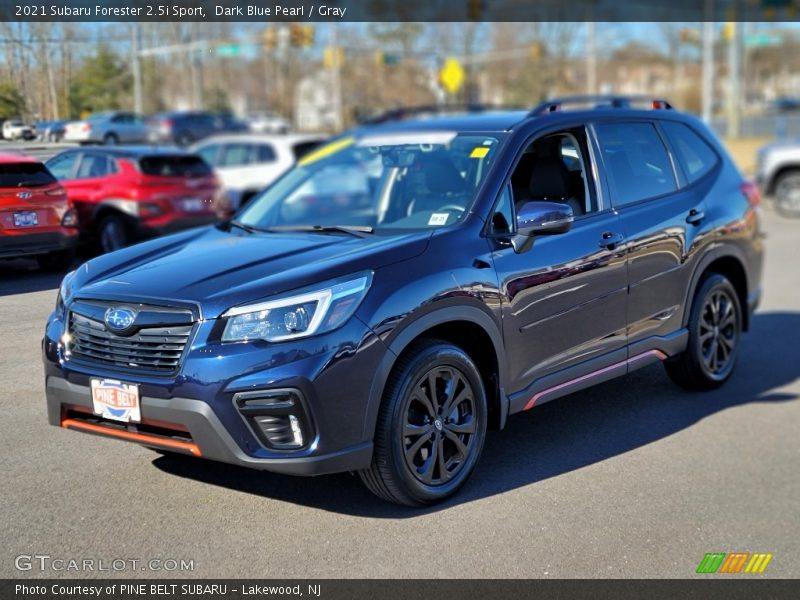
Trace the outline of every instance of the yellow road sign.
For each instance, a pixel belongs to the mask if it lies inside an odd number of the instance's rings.
[[[439,74],[439,79],[445,90],[451,94],[455,94],[459,90],[463,83],[465,74],[462,66],[458,60],[454,58],[448,58],[445,62]]]

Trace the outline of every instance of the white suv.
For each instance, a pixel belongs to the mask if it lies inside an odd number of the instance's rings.
[[[776,210],[784,216],[800,217],[800,139],[769,144],[759,149],[757,156],[757,172],[756,179],[765,195],[770,195],[774,197]]]

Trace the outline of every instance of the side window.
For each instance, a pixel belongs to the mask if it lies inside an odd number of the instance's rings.
[[[109,173],[108,162],[106,157],[102,155],[92,154],[85,154],[82,159],[79,166],[76,178],[80,179],[89,178],[94,178],[106,176]]]
[[[678,189],[667,151],[653,124],[649,123],[608,123],[598,125],[596,129],[605,167],[612,193],[612,202],[617,206],[623,205],[673,192]]]
[[[226,167],[246,165],[251,162],[252,146],[248,144],[237,143],[233,144],[224,145],[219,159],[219,166]]]
[[[79,153],[72,152],[55,157],[47,162],[46,166],[55,177],[60,180],[72,178]]]
[[[592,182],[586,133],[582,127],[544,136],[532,142],[525,150],[511,176],[511,190],[514,208],[519,209],[525,202],[536,201],[560,202],[568,205],[577,217],[598,211],[597,196]]]
[[[274,162],[276,158],[274,149],[271,145],[265,144],[259,144],[257,147],[257,151],[255,159],[253,162],[261,163],[265,163]]]
[[[679,162],[683,168],[689,182],[695,182],[715,167],[719,160],[716,154],[708,144],[701,137],[685,124],[674,122],[664,121],[661,125],[666,134]]]

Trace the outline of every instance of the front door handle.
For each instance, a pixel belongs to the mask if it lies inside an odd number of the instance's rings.
[[[612,249],[616,246],[624,241],[624,235],[619,233],[607,232],[602,233],[602,238],[599,242],[599,246],[605,248]]]
[[[689,214],[686,218],[686,223],[693,225],[697,225],[703,221],[705,217],[704,212],[696,209],[692,209]]]

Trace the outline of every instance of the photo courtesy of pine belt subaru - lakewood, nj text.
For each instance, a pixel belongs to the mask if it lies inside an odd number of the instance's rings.
[[[181,453],[274,472],[302,475],[355,471],[370,490],[387,501],[422,506],[449,497],[465,483],[480,457],[487,429],[503,429],[508,416],[661,360],[674,382],[690,390],[712,389],[730,378],[749,319],[759,300],[762,254],[757,188],[742,177],[721,145],[699,120],[674,110],[664,100],[604,96],[552,100],[529,112],[488,112],[405,120],[354,129],[315,149],[228,221],[138,244],[92,259],[64,278],[43,341],[48,416],[51,425],[131,441],[162,452]]]

